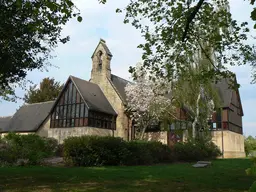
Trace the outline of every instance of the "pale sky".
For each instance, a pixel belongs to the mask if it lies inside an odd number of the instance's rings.
[[[141,60],[141,51],[137,49],[137,45],[143,42],[140,32],[129,24],[123,24],[124,15],[115,13],[116,8],[121,8],[128,4],[130,0],[110,0],[104,5],[98,3],[98,0],[74,0],[75,3],[80,10],[84,21],[80,23],[75,20],[70,21],[64,28],[63,34],[70,35],[70,42],[60,46],[54,51],[55,58],[50,61],[53,65],[58,66],[58,68],[52,67],[48,69],[48,72],[41,72],[36,70],[29,73],[27,78],[37,84],[45,77],[53,77],[58,81],[64,83],[70,75],[72,75],[87,80],[90,78],[91,66],[91,56],[98,43],[100,38],[104,39],[113,55],[111,65],[112,73],[124,78],[129,79],[130,75],[128,71],[130,65],[134,65]],[[241,85],[240,92],[244,113],[243,122],[244,134],[256,136],[256,114],[255,110],[256,104],[256,84],[250,84],[251,68],[247,66],[233,67],[232,69],[237,75],[237,80]],[[230,0],[231,10],[233,17],[239,21],[250,21],[250,13],[253,8],[247,1],[241,0]],[[23,100],[18,100],[17,103],[8,102],[4,101],[0,101],[0,116],[4,116],[13,115],[18,108],[23,104]],[[17,88],[16,93],[19,97],[24,97],[24,91]],[[252,30],[252,35],[256,36],[256,30]],[[249,22],[252,27],[254,22]]]

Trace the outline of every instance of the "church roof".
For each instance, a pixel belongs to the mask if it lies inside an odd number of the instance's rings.
[[[54,101],[48,101],[50,102],[46,102],[31,104],[26,104],[19,108],[19,109],[9,121],[2,132],[32,132],[36,131],[45,120],[47,118],[54,103]]]
[[[215,86],[217,89],[222,103],[222,107],[229,107],[232,101],[232,94],[234,90],[235,89],[230,88],[230,80],[229,80],[225,78],[224,78],[220,80],[215,84]],[[242,111],[242,115],[243,114],[243,110],[242,105],[240,98],[239,90],[238,89],[236,90],[238,93],[240,102]],[[236,79],[235,77],[235,81],[236,83]]]
[[[0,117],[0,131],[3,131],[5,129],[9,122],[11,118],[11,116],[8,116],[4,117]]]
[[[72,76],[70,76],[70,78],[73,82],[77,88],[82,97],[87,105],[89,109],[106,113],[114,115],[118,115],[117,114],[109,102],[100,88],[97,84]]]
[[[130,82],[129,81],[119,77],[115,75],[111,74],[111,81],[115,87],[121,97],[122,100],[126,102],[126,97],[125,88],[128,83],[132,83]]]
[[[227,79],[222,79],[218,81],[215,85],[216,89],[217,88],[222,104],[223,107],[228,107],[230,105],[232,96],[232,91],[233,91],[230,87],[229,89],[229,84]]]

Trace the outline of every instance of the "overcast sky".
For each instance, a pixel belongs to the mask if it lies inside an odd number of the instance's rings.
[[[130,25],[128,24],[123,24],[123,15],[114,13],[116,8],[121,8],[128,4],[129,0],[108,0],[106,5],[99,4],[97,0],[75,0],[76,5],[80,9],[83,19],[82,23],[80,23],[75,20],[70,21],[64,28],[63,33],[65,35],[70,35],[71,40],[67,44],[59,46],[54,52],[55,58],[51,60],[52,64],[59,67],[57,68],[53,67],[49,68],[49,72],[41,72],[36,70],[28,74],[28,79],[31,80],[37,85],[44,77],[53,77],[58,81],[64,83],[67,79],[69,75],[72,75],[87,80],[90,78],[91,66],[91,56],[98,43],[100,38],[104,39],[113,55],[111,65],[112,73],[121,77],[128,79],[130,78],[130,74],[128,72],[129,66],[134,65],[141,60],[141,51],[137,49],[137,45],[143,42],[140,32]],[[244,111],[243,124],[244,130],[244,134],[256,136],[256,85],[250,84],[251,78],[250,79],[251,68],[247,66],[240,67],[235,67],[231,69],[237,74],[238,81],[241,85],[240,94]],[[252,9],[251,5],[243,0],[231,0],[231,11],[235,19],[239,21],[250,21],[250,13]],[[18,99],[17,103],[13,103],[4,101],[0,102],[0,116],[4,116],[13,115],[18,108],[24,103]],[[24,95],[24,91],[17,89],[17,95],[21,97]],[[256,35],[256,30],[252,30],[252,35]],[[253,26],[252,21],[249,25]]]

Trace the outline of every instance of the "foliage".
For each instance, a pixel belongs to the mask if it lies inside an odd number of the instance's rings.
[[[86,136],[79,137],[75,137],[67,138],[64,142],[64,157],[67,164],[78,166],[93,166],[116,165],[147,165],[157,163],[170,162],[172,161],[171,150],[167,146],[157,142],[146,142],[138,141],[126,142],[120,138],[110,137]]]
[[[141,141],[137,140],[139,141],[131,141],[126,143],[126,146],[129,152],[130,153],[129,158],[123,160],[125,165],[148,165],[160,163],[170,163],[174,161],[174,157],[172,153],[172,152],[168,146],[158,142],[150,141],[152,142],[145,141]]]
[[[36,69],[44,69],[49,65],[48,61],[51,56],[50,52],[57,46],[59,42],[64,43],[68,42],[70,37],[62,37],[61,34],[63,27],[71,18],[75,17],[78,21],[82,21],[82,18],[71,0],[43,0],[1,0],[0,7],[0,30],[1,34],[0,41],[0,45],[1,49],[0,54],[0,61],[1,65],[0,72],[0,96],[6,96],[8,94],[14,94],[12,84],[17,83],[22,86],[21,81],[25,79],[27,72]]]
[[[245,138],[245,143],[244,141],[245,148],[246,157],[247,156],[252,152],[256,150],[256,139],[251,136],[247,136],[249,137]]]
[[[1,139],[0,146],[0,164],[9,164],[13,165],[17,163],[18,160],[24,160],[24,161],[28,160],[28,164],[38,164],[44,158],[49,157],[54,155],[57,149],[57,142],[55,139],[47,138],[43,138],[37,135],[33,134],[24,135],[20,135],[13,133],[9,133],[8,135]]]
[[[64,144],[64,158],[67,164],[71,165],[80,166],[94,166],[117,165],[149,165],[161,163],[170,163],[176,161],[183,161],[187,162],[206,159],[213,159],[221,155],[220,151],[216,145],[209,141],[204,140],[196,141],[190,141],[186,143],[177,143],[171,148],[159,142],[153,141],[134,141],[126,142],[120,138],[110,137],[88,136],[82,136],[80,137],[72,137],[65,139]]]
[[[65,139],[63,147],[64,149],[64,157],[66,162],[73,165],[78,166],[91,166],[114,165],[119,165],[123,158],[122,156],[128,154],[122,150],[125,150],[124,144],[125,145],[124,141],[120,138],[110,137],[88,136],[82,136],[80,137],[72,137]]]
[[[162,77],[167,78],[174,76],[181,76],[189,70],[189,66],[198,64],[197,55],[203,52],[208,60],[211,64],[211,69],[204,69],[199,73],[198,78],[203,79],[211,79],[214,77],[221,78],[235,76],[227,68],[227,66],[250,64],[255,67],[255,59],[254,46],[250,46],[247,42],[249,32],[248,23],[244,22],[240,24],[232,18],[229,9],[229,0],[220,1],[216,0],[207,1],[203,0],[198,1],[194,0],[164,0],[160,1],[144,0],[136,0],[130,2],[125,9],[126,15],[124,23],[130,23],[136,28],[140,30],[145,39],[145,43],[138,46],[143,50],[143,66]],[[133,72],[135,68],[131,68],[130,71]],[[117,13],[123,10],[117,9]],[[233,83],[237,86],[233,80]]]
[[[171,82],[166,81],[162,81],[156,77],[150,79],[146,70],[143,70],[142,66],[139,62],[136,67],[135,76],[135,82],[129,84],[125,87],[125,91],[127,96],[127,110],[135,124],[138,132],[140,132],[140,139],[142,139],[144,135],[146,129],[150,126],[156,125],[165,118],[172,119],[174,115],[173,114],[174,108],[172,105],[172,98],[167,96],[170,92],[172,87]]]
[[[176,100],[180,105],[180,107],[185,106],[191,119],[193,120],[192,127],[192,136],[195,138],[199,130],[206,130],[208,126],[208,122],[212,115],[214,110],[218,109],[220,105],[220,101],[218,92],[211,80],[198,78],[198,77],[203,70],[209,70],[211,67],[211,65],[205,57],[202,52],[201,55],[198,59],[195,66],[188,66],[188,70],[185,72],[183,72],[183,75],[178,77],[176,82],[174,83],[174,87],[172,93]]]
[[[56,82],[54,78],[44,78],[40,84],[40,86],[37,90],[36,86],[38,85],[31,86],[28,91],[25,95],[24,100],[25,102],[30,104],[33,103],[37,103],[42,102],[55,100],[56,99],[63,88],[63,85],[60,84],[60,82]]]
[[[187,142],[183,143],[176,143],[173,147],[174,153],[176,157],[179,161],[192,161],[205,160],[214,159],[220,156],[221,154],[220,150],[213,142],[209,141],[207,141],[203,139],[204,140],[191,140]]]

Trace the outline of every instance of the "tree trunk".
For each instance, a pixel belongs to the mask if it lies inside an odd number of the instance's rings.
[[[195,138],[196,134],[196,125],[198,121],[199,115],[199,111],[200,113],[199,108],[199,102],[201,98],[201,93],[199,93],[196,103],[196,113],[195,118],[192,125],[192,137]]]
[[[145,133],[146,127],[147,129],[147,126],[143,126],[145,127],[143,128],[140,136],[140,140],[142,140]]]

